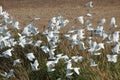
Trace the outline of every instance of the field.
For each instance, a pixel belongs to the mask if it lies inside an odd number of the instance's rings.
[[[2,32],[2,28],[0,28],[0,75],[0,80],[120,80],[120,43],[118,39],[117,41],[114,35],[114,34],[117,30],[118,31],[120,35],[120,0],[91,0],[93,1],[93,5],[94,7],[90,9],[86,8],[85,4],[90,1],[88,0],[2,0],[1,2],[0,0],[0,5],[2,5],[4,11],[5,11],[10,14],[10,18],[12,17],[16,20],[14,21],[19,21],[20,30],[16,28],[10,28],[11,24],[6,22],[8,29],[4,30],[10,32],[11,37],[7,38],[8,36],[7,32],[5,33]],[[101,19],[105,18],[106,20],[105,25],[101,25],[104,26],[105,33],[104,30],[101,37],[99,33],[96,35],[92,34],[92,32],[86,29],[84,23],[83,25],[78,21],[78,17],[81,16],[85,16],[88,12],[92,14],[92,19],[90,19],[94,29],[99,25],[101,27],[100,23]],[[62,16],[64,20],[68,18],[69,22],[65,27],[60,29],[61,34],[55,33],[53,35],[54,30],[52,29],[49,30],[48,27],[53,17],[57,17],[60,15]],[[28,25],[33,18],[40,18],[40,20],[33,21],[36,27],[40,32],[39,34],[35,28],[32,32],[27,34],[22,32]],[[117,26],[115,29],[115,27],[111,29],[109,28],[112,16],[113,17],[115,17]],[[93,52],[90,52],[89,41],[90,40],[94,42],[90,44],[96,44],[97,46],[95,49]],[[107,44],[106,40],[103,40],[103,33],[108,36],[111,35],[111,42]],[[80,29],[78,28],[84,29],[85,35],[84,33],[85,38],[82,38],[78,39],[81,34],[83,34],[83,32],[80,34],[76,32]],[[12,46],[7,43],[5,45],[5,42],[10,41],[7,39],[13,39],[13,37],[15,42]],[[33,60],[29,59],[27,56],[28,53],[33,53],[35,57]],[[12,56],[8,55],[4,56],[5,51],[11,49],[12,55]],[[72,33],[67,33],[69,32],[68,30],[73,26],[74,26],[76,31]],[[18,61],[18,65],[14,65],[13,62],[16,59],[20,59],[20,64]],[[37,40],[41,40],[40,44],[39,46],[35,46],[35,44]],[[78,61],[74,61],[73,57],[77,57],[75,56],[79,57]],[[80,49],[81,44],[83,47],[83,42],[86,48],[82,49]],[[4,20],[2,24],[0,21],[0,27],[4,27]],[[46,53],[43,48],[47,47],[49,49]],[[14,70],[13,74],[8,72],[13,69]],[[107,55],[110,54],[111,56],[109,61]],[[70,37],[66,37],[65,34],[70,34]],[[113,56],[117,56],[117,61],[115,61],[115,57],[111,57]],[[34,66],[35,60],[36,62],[37,68]],[[102,45],[103,42],[104,46],[105,47],[101,47],[99,45]],[[48,34],[44,31],[48,29]],[[102,54],[98,55],[97,55],[97,52],[98,52]],[[100,48],[100,50],[96,51],[96,48],[98,49]],[[119,50],[118,47],[116,50],[116,46],[119,46]],[[8,74],[4,74],[2,73],[7,72]],[[94,37],[91,39],[87,37],[89,37]],[[24,43],[24,45],[23,46],[22,39]],[[3,44],[1,43],[4,43],[4,47],[2,46]],[[80,72],[77,72],[77,68],[78,70]],[[0,19],[2,20],[1,17],[0,15]],[[87,21],[87,18],[84,19]],[[49,67],[51,68],[53,69],[49,69]],[[61,23],[60,26],[62,26]],[[118,37],[120,37],[119,34]],[[31,39],[32,43],[30,41]],[[54,28],[55,29],[56,25]]]
[[[48,26],[49,21],[52,17],[57,15],[60,14],[65,18],[69,20],[70,20],[70,25],[76,24],[75,21],[75,20],[78,16],[85,15],[87,12],[85,5],[89,0],[75,0],[77,1],[69,0],[42,0],[28,0],[30,1],[24,0],[2,0],[0,3],[1,4],[2,4],[4,9],[12,16],[21,23],[21,27],[23,27],[27,25],[32,18],[36,17],[40,17],[41,19],[41,20],[37,22],[37,27],[41,28],[41,27],[45,25]],[[108,26],[108,24],[110,21],[111,17],[116,17],[117,23],[118,24],[120,25],[119,20],[120,22],[120,9],[119,11],[120,5],[120,1],[118,0],[93,0],[94,6],[94,8],[90,10],[93,15],[93,23],[96,24],[101,20],[99,19],[106,18],[107,22],[106,26]]]

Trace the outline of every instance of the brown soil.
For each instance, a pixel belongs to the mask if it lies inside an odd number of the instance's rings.
[[[32,18],[36,17],[40,17],[41,18],[40,21],[37,21],[36,24],[39,29],[45,25],[46,26],[48,26],[50,18],[51,18],[58,15],[56,14],[61,14],[65,19],[69,19],[70,21],[69,27],[73,25],[79,26],[80,26],[79,24],[77,25],[75,24],[78,23],[75,19],[79,16],[83,15],[84,16],[87,12],[87,10],[84,4],[90,0],[0,0],[0,5],[2,5],[4,9],[5,10],[17,20],[20,22],[22,27],[26,26]],[[101,20],[99,19],[106,18],[107,20],[105,27],[108,28],[109,23],[112,16],[116,17],[117,23],[120,28],[120,0],[92,0],[94,4],[94,8],[90,10],[90,14],[91,12],[93,15],[93,24],[95,24],[94,26]]]

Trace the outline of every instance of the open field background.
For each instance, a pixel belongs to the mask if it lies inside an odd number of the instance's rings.
[[[85,4],[90,0],[0,0],[0,5],[2,5],[4,10],[10,14],[10,16],[13,16],[16,20],[20,22],[20,27],[24,27],[29,24],[32,18],[38,17],[42,18],[40,20],[35,22],[36,23],[36,27],[40,30],[42,30],[43,26],[48,26],[51,18],[60,14],[65,18],[63,19],[67,19],[70,21],[65,30],[70,27],[74,25],[76,27],[81,26],[77,20],[76,21],[77,17],[81,16],[85,16],[86,13],[88,13],[88,9],[86,9]],[[0,58],[0,72],[1,74],[4,69],[4,71],[8,71],[12,68],[16,69],[15,70],[15,73],[13,77],[9,80],[55,80],[60,77],[65,76],[65,72],[62,67],[65,67],[62,61],[59,65],[58,63],[56,67],[58,69],[53,74],[47,72],[46,63],[48,56],[47,54],[47,58],[45,53],[39,48],[41,47],[34,47],[30,45],[26,45],[25,48],[19,47],[21,46],[14,47],[15,49],[13,58],[7,59]],[[70,56],[76,55],[80,56],[81,55],[86,58],[84,59],[83,63],[79,63],[79,65],[75,64],[74,65],[80,66],[81,71],[80,73],[80,77],[74,75],[75,79],[72,80],[120,80],[120,56],[118,56],[118,62],[114,64],[115,63],[108,63],[106,58],[106,54],[112,54],[111,47],[112,44],[108,45],[105,45],[105,49],[100,51],[104,54],[94,57],[88,54],[87,53],[86,55],[87,51],[79,51],[77,46],[73,50],[70,46],[70,42],[69,41],[65,39],[61,39],[62,41],[58,47],[56,51],[56,53],[64,53]],[[94,5],[94,8],[90,9],[89,13],[90,12],[93,16],[92,23],[93,23],[93,27],[96,27],[100,20],[100,19],[104,18],[106,19],[106,23],[104,27],[105,30],[107,31],[110,21],[113,16],[116,18],[116,22],[118,26],[119,27],[115,29],[120,31],[120,0],[92,0]],[[29,52],[34,52],[40,64],[40,70],[36,72],[32,72],[31,69],[29,62],[26,58],[22,56]],[[38,36],[32,37],[33,41],[38,39],[43,40],[43,44],[41,45],[48,45],[47,40],[46,42],[46,37],[40,34],[36,35]],[[88,60],[92,57],[98,62],[98,66],[94,68],[95,67],[88,67],[89,63],[89,61]],[[14,66],[11,65],[12,61],[15,58],[20,58],[22,59],[22,63],[20,65]],[[7,80],[5,79],[0,76],[0,80]],[[65,78],[61,80],[71,80],[66,78]],[[0,54],[1,52],[5,50],[0,50]],[[18,36],[16,32],[15,32],[17,36]]]
[[[43,25],[48,26],[49,20],[53,17],[58,15],[59,14],[60,14],[66,19],[70,20],[69,27],[76,24],[77,23],[75,19],[79,16],[83,15],[84,16],[87,12],[87,8],[86,10],[85,4],[90,0],[0,0],[0,5],[2,5],[5,10],[17,20],[21,23],[21,27],[23,27],[27,25],[32,18],[36,17],[40,17],[41,19],[41,20],[36,22],[37,24],[37,28],[38,26],[40,30]],[[117,23],[119,26],[120,24],[120,0],[92,0],[94,5],[94,8],[90,10],[90,13],[94,14],[93,15],[93,24],[95,24],[95,26],[101,20],[99,19],[105,18],[107,19],[106,22],[107,23],[105,27],[107,27],[109,24],[111,17],[116,17]],[[80,25],[75,25],[78,26]]]

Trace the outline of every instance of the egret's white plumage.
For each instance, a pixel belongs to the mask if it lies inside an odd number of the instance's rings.
[[[12,68],[8,73],[6,72],[3,73],[5,74],[1,73],[1,76],[8,78],[9,78],[14,75],[14,70]]]
[[[112,17],[111,20],[110,25],[110,29],[115,27],[116,28],[117,27],[115,17]]]
[[[78,67],[74,68],[73,69],[78,76],[80,74],[79,69],[81,68],[76,68]]]
[[[3,10],[1,5],[0,7],[0,15],[2,15]]]
[[[118,42],[119,40],[119,35],[120,31],[115,31],[113,34],[113,42]]]
[[[99,26],[103,26],[105,24],[106,20],[105,18],[104,18],[100,20],[99,25]]]
[[[46,46],[42,46],[41,48],[43,52],[48,53],[49,52],[49,48]]]
[[[35,60],[34,63],[30,63],[33,71],[36,71],[40,69],[39,67],[38,69],[39,65],[38,60]]]
[[[14,66],[19,63],[21,63],[20,59],[16,59],[15,61],[14,59],[13,66]]]
[[[97,65],[93,59],[90,59],[90,66],[97,66]]]
[[[11,51],[15,50],[12,48],[7,50],[3,52],[2,51],[2,55],[0,55],[0,57],[3,57],[8,58],[12,56],[12,52]]]
[[[26,56],[28,59],[28,60],[32,61],[36,58],[35,57],[33,53],[27,53]]]
[[[93,8],[93,2],[91,1],[85,4],[85,6],[89,8]]]
[[[106,57],[107,55],[108,62],[112,62],[116,63],[117,61],[117,55],[115,54],[116,55],[111,55],[107,54]]]
[[[84,18],[85,17],[81,16],[79,18],[78,16],[78,21],[82,24],[84,24]]]

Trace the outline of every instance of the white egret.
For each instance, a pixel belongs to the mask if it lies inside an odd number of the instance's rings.
[[[48,53],[49,52],[49,48],[46,46],[42,46],[41,48],[43,52]]]
[[[34,44],[34,46],[40,47],[40,46],[42,42],[41,40],[37,40]]]
[[[104,18],[100,20],[99,25],[99,26],[103,26],[105,24],[106,20],[105,18]]]
[[[79,69],[81,68],[76,68],[78,67],[74,68],[73,69],[78,76],[80,74]]]
[[[85,15],[88,17],[92,17],[92,14],[88,13]]]
[[[85,4],[85,6],[89,8],[93,8],[93,2],[91,1]]]
[[[28,60],[32,61],[36,58],[35,57],[33,53],[27,53],[26,56],[28,59]]]
[[[74,73],[70,71],[72,70],[68,69],[66,71],[66,76],[67,78],[71,78],[73,74]]]
[[[68,61],[67,62],[67,69],[73,69],[71,60],[70,60]]]
[[[5,74],[1,73],[1,76],[8,78],[9,78],[14,75],[14,70],[12,68],[8,73],[6,72],[3,73]]]
[[[117,42],[117,44],[115,44],[114,48],[112,50],[113,53],[115,53],[119,54],[120,52],[120,46]]]
[[[107,55],[108,62],[112,62],[116,63],[117,61],[117,55],[111,55],[107,54],[106,57]]]
[[[94,30],[94,34],[99,34],[101,37],[103,34],[103,26],[97,26],[97,29]]]
[[[115,31],[113,34],[113,42],[118,42],[119,40],[119,35],[120,31]]]
[[[112,41],[111,36],[112,35],[105,32],[103,32],[103,41],[105,41],[107,43],[111,43]]]
[[[65,19],[67,20],[63,20],[61,24],[62,24],[62,27],[65,27],[69,22],[69,20]]]
[[[78,41],[79,50],[85,50],[86,48],[84,42],[80,41],[79,43]]]
[[[54,17],[51,19],[51,23],[55,24],[56,22],[56,17]]]
[[[50,23],[50,25],[48,27],[49,30],[54,30],[55,24],[54,23]]]
[[[84,38],[85,38],[84,35],[84,29],[78,29],[77,36],[78,39],[80,40]]]
[[[35,60],[34,63],[30,63],[33,71],[36,71],[40,69],[41,68],[38,68],[39,65],[38,60]]]
[[[90,66],[97,66],[97,65],[93,59],[90,59]]]
[[[70,39],[71,35],[69,34],[64,34],[64,36],[66,39]]]
[[[11,51],[15,50],[12,48],[7,50],[3,52],[2,51],[2,55],[0,55],[0,57],[3,57],[8,58],[12,56],[12,52]]]
[[[13,66],[14,66],[19,63],[21,63],[20,59],[16,59],[15,61],[14,59]]]
[[[54,59],[55,52],[54,54],[55,49],[50,49],[48,53],[49,55],[49,59]]]
[[[112,17],[111,20],[110,25],[110,29],[115,27],[116,28],[117,27],[115,17]]]
[[[12,21],[12,28],[15,29],[20,29],[19,26],[19,22],[18,21],[14,21],[14,18]]]
[[[0,15],[2,15],[3,11],[2,6],[0,6]]]
[[[92,23],[87,23],[86,26],[88,31],[93,31],[94,29],[92,27]]]
[[[82,62],[83,57],[81,56],[72,56],[71,58],[74,62],[78,62],[78,61]]]
[[[82,24],[84,24],[84,20],[83,16],[79,16],[81,17],[78,17],[78,21]]]
[[[67,33],[73,33],[77,30],[74,30],[74,26],[72,26],[68,31]]]
[[[55,62],[53,61],[47,61],[46,65],[48,69],[48,72],[52,72],[55,71],[55,67],[54,69],[55,65]]]

